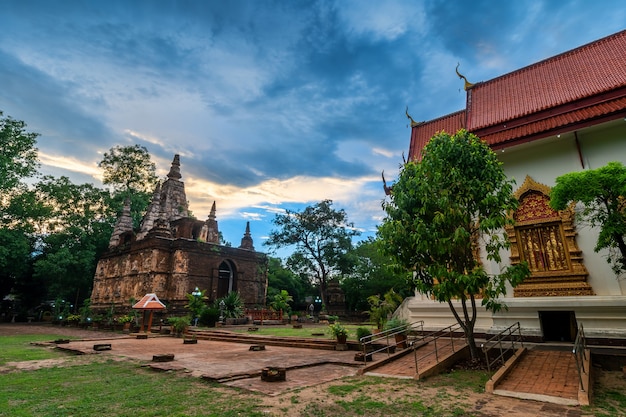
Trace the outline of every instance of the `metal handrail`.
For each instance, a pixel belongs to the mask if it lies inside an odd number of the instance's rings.
[[[386,330],[360,338],[359,341],[362,347],[365,359],[375,353],[386,351],[389,356],[401,342],[396,342],[395,336],[401,334],[409,336],[409,337],[415,333],[423,333],[424,321],[417,321]],[[376,349],[372,348],[378,343],[382,346]]]
[[[427,335],[423,334],[421,338],[416,339],[412,346],[414,353],[414,357],[416,374],[419,374],[418,368],[417,345],[415,342],[419,341],[425,343],[433,343],[434,347],[433,351],[422,356],[421,359],[426,358],[431,355],[435,355],[436,363],[439,363],[439,350],[450,345],[452,348],[452,352],[455,352],[454,341],[454,333],[460,330],[461,326],[457,323]],[[449,339],[449,343],[441,345],[440,341],[438,345],[438,340],[447,336]]]
[[[585,371],[586,351],[586,339],[584,333],[583,325],[581,323],[574,343],[574,347],[572,351],[574,355],[579,378],[580,390],[584,391],[583,379],[582,375],[588,373]]]
[[[488,372],[491,373],[491,367],[499,361],[505,363],[504,356],[513,349],[514,353],[517,349],[516,344],[517,341],[523,348],[523,341],[521,333],[521,327],[519,322],[517,322],[488,339],[485,343],[481,344],[481,349],[485,355],[485,359],[488,367]],[[489,356],[489,352],[496,347],[499,349],[499,354],[490,361]],[[507,342],[511,342],[508,345]]]

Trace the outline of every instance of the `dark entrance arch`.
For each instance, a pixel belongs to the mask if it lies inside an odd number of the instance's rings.
[[[234,264],[229,260],[225,260],[219,265],[218,270],[218,280],[217,297],[221,298],[227,295],[231,292],[237,290],[236,285],[236,269]]]

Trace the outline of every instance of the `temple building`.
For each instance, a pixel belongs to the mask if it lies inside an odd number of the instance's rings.
[[[130,299],[140,300],[145,294],[155,294],[167,307],[169,313],[182,314],[187,301],[186,294],[191,294],[195,289],[204,290],[209,302],[222,297],[233,291],[237,291],[248,308],[265,304],[267,285],[267,255],[255,251],[248,223],[238,248],[221,245],[216,214],[215,201],[207,219],[203,221],[190,217],[184,184],[181,180],[179,155],[175,155],[166,180],[155,188],[152,200],[141,222],[140,230],[136,233],[133,229],[128,199],[111,236],[108,251],[100,258],[96,270],[91,298],[92,309],[102,311],[113,306],[117,312],[130,309]]]
[[[548,206],[550,191],[557,177],[572,172],[599,168],[612,161],[626,162],[626,30],[496,78],[473,84],[457,71],[458,76],[465,80],[466,108],[430,121],[417,123],[411,118],[410,160],[419,160],[423,147],[439,130],[452,134],[463,128],[485,140],[497,154],[508,177],[516,180],[515,194],[521,204],[514,215],[515,225],[507,231],[512,247],[500,255],[509,263],[527,261],[532,275],[516,288],[509,288],[503,301],[509,308],[493,314],[480,309],[475,332],[496,333],[519,321],[525,336],[544,341],[574,341],[579,324],[583,325],[586,338],[618,343],[626,340],[626,279],[616,276],[607,262],[607,251],[594,252],[599,230],[576,221],[575,208],[557,212]],[[437,303],[417,293],[402,304],[402,315],[415,321],[423,319],[428,327],[437,328],[456,323],[447,305]],[[501,266],[484,258],[482,262],[488,273],[499,273]]]

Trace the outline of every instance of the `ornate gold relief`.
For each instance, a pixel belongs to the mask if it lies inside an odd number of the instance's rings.
[[[523,184],[514,194],[520,204],[513,216],[516,225],[507,228],[507,233],[511,243],[511,263],[516,264],[525,259],[531,270],[531,276],[514,289],[514,297],[594,295],[592,288],[586,281],[588,274],[583,262],[582,253],[576,243],[576,232],[574,224],[574,215],[572,207],[562,211],[555,211],[549,205],[550,188],[534,181],[531,177],[527,176]]]

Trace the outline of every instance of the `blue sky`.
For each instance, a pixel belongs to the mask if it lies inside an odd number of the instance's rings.
[[[192,212],[200,219],[205,219],[216,200],[219,226],[227,240],[238,246],[248,220],[257,250],[267,250],[261,245],[272,227],[271,220],[285,209],[299,210],[324,199],[333,199],[335,209],[343,208],[365,237],[373,234],[383,216],[381,172],[392,182],[409,144],[410,132],[405,107],[416,121],[431,119],[465,108],[463,83],[454,72],[457,64],[470,82],[485,81],[626,28],[626,7],[622,1],[389,1],[379,0],[305,1],[209,1],[121,0],[94,1],[2,0],[0,4],[0,109],[7,116],[26,121],[30,130],[41,134],[38,143],[43,174],[66,175],[74,182],[101,185],[98,165],[103,153],[116,145],[143,144],[150,152],[162,178],[167,174],[174,154],[181,154],[181,170]]]

